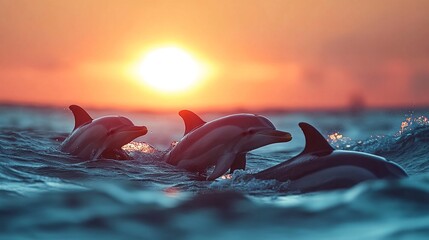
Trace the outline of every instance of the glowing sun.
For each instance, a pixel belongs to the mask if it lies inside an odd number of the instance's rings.
[[[202,77],[203,69],[202,65],[183,49],[175,47],[165,47],[161,48],[158,48],[148,52],[138,66],[137,69],[139,77],[146,83],[151,86],[160,91],[167,92],[177,92],[186,90],[195,85]]]

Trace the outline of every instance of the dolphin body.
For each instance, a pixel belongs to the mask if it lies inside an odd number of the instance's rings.
[[[379,179],[397,179],[409,176],[406,172],[397,164],[382,157],[366,153],[353,151],[335,150],[329,144],[323,136],[312,126],[306,123],[300,123],[299,125],[305,135],[306,145],[303,151],[298,155],[284,162],[255,174],[251,174],[254,178],[263,180],[274,179],[283,182],[289,182],[288,188],[292,191],[307,192],[347,188],[364,181]]]
[[[69,108],[73,113],[75,120],[75,126],[72,132],[64,141],[61,145],[61,151],[69,153],[83,159],[88,159],[93,160],[101,157],[122,160],[129,159],[129,156],[120,148],[124,145],[130,142],[136,138],[147,133],[147,128],[144,126],[136,126],[127,118],[120,116],[107,116],[95,119],[92,119],[86,111],[77,105],[71,105]]]
[[[208,168],[215,166],[214,170],[207,178],[207,180],[213,180],[225,174],[228,170],[244,169],[246,162],[246,153],[252,150],[269,144],[281,142],[287,142],[291,140],[291,133],[276,130],[273,124],[266,118],[258,115],[250,114],[238,114],[222,117],[209,122],[204,121],[194,113],[188,110],[184,110],[179,112],[185,124],[185,133],[182,139],[166,154],[164,159],[168,163],[190,171],[205,173]]]

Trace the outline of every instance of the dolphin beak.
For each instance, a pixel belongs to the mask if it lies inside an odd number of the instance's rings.
[[[119,130],[124,133],[129,133],[134,135],[134,133],[136,137],[146,135],[148,131],[146,127],[144,126],[128,126],[121,129]]]
[[[266,130],[258,132],[256,134],[264,136],[268,136],[275,139],[276,142],[288,142],[292,140],[292,135],[288,132],[286,132],[278,130],[272,129],[274,130]]]

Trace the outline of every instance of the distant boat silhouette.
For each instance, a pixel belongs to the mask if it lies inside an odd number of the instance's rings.
[[[360,94],[355,94],[350,96],[349,105],[348,107],[349,111],[353,114],[358,114],[365,110],[366,109],[366,105],[364,97]]]

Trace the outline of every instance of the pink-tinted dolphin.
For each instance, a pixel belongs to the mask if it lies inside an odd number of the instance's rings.
[[[136,138],[147,133],[147,128],[144,126],[136,126],[127,118],[120,116],[108,116],[92,119],[86,111],[77,105],[71,105],[69,108],[72,112],[75,118],[75,126],[73,130],[61,145],[61,150],[84,159],[96,159],[100,157],[118,159],[129,159],[128,155],[121,149],[122,146],[130,142]]]
[[[183,110],[178,114],[183,118],[185,125],[185,135],[177,144],[177,145],[168,152],[165,157],[166,162],[184,169],[191,171],[205,173],[208,168],[215,166],[214,170],[207,178],[207,180],[213,180],[225,174],[228,170],[244,169],[246,161],[246,153],[252,150],[269,144],[281,142],[287,142],[291,140],[291,133],[276,130],[274,126],[267,118],[253,114],[235,114],[219,118],[209,122],[204,121],[194,113],[187,110]]]

